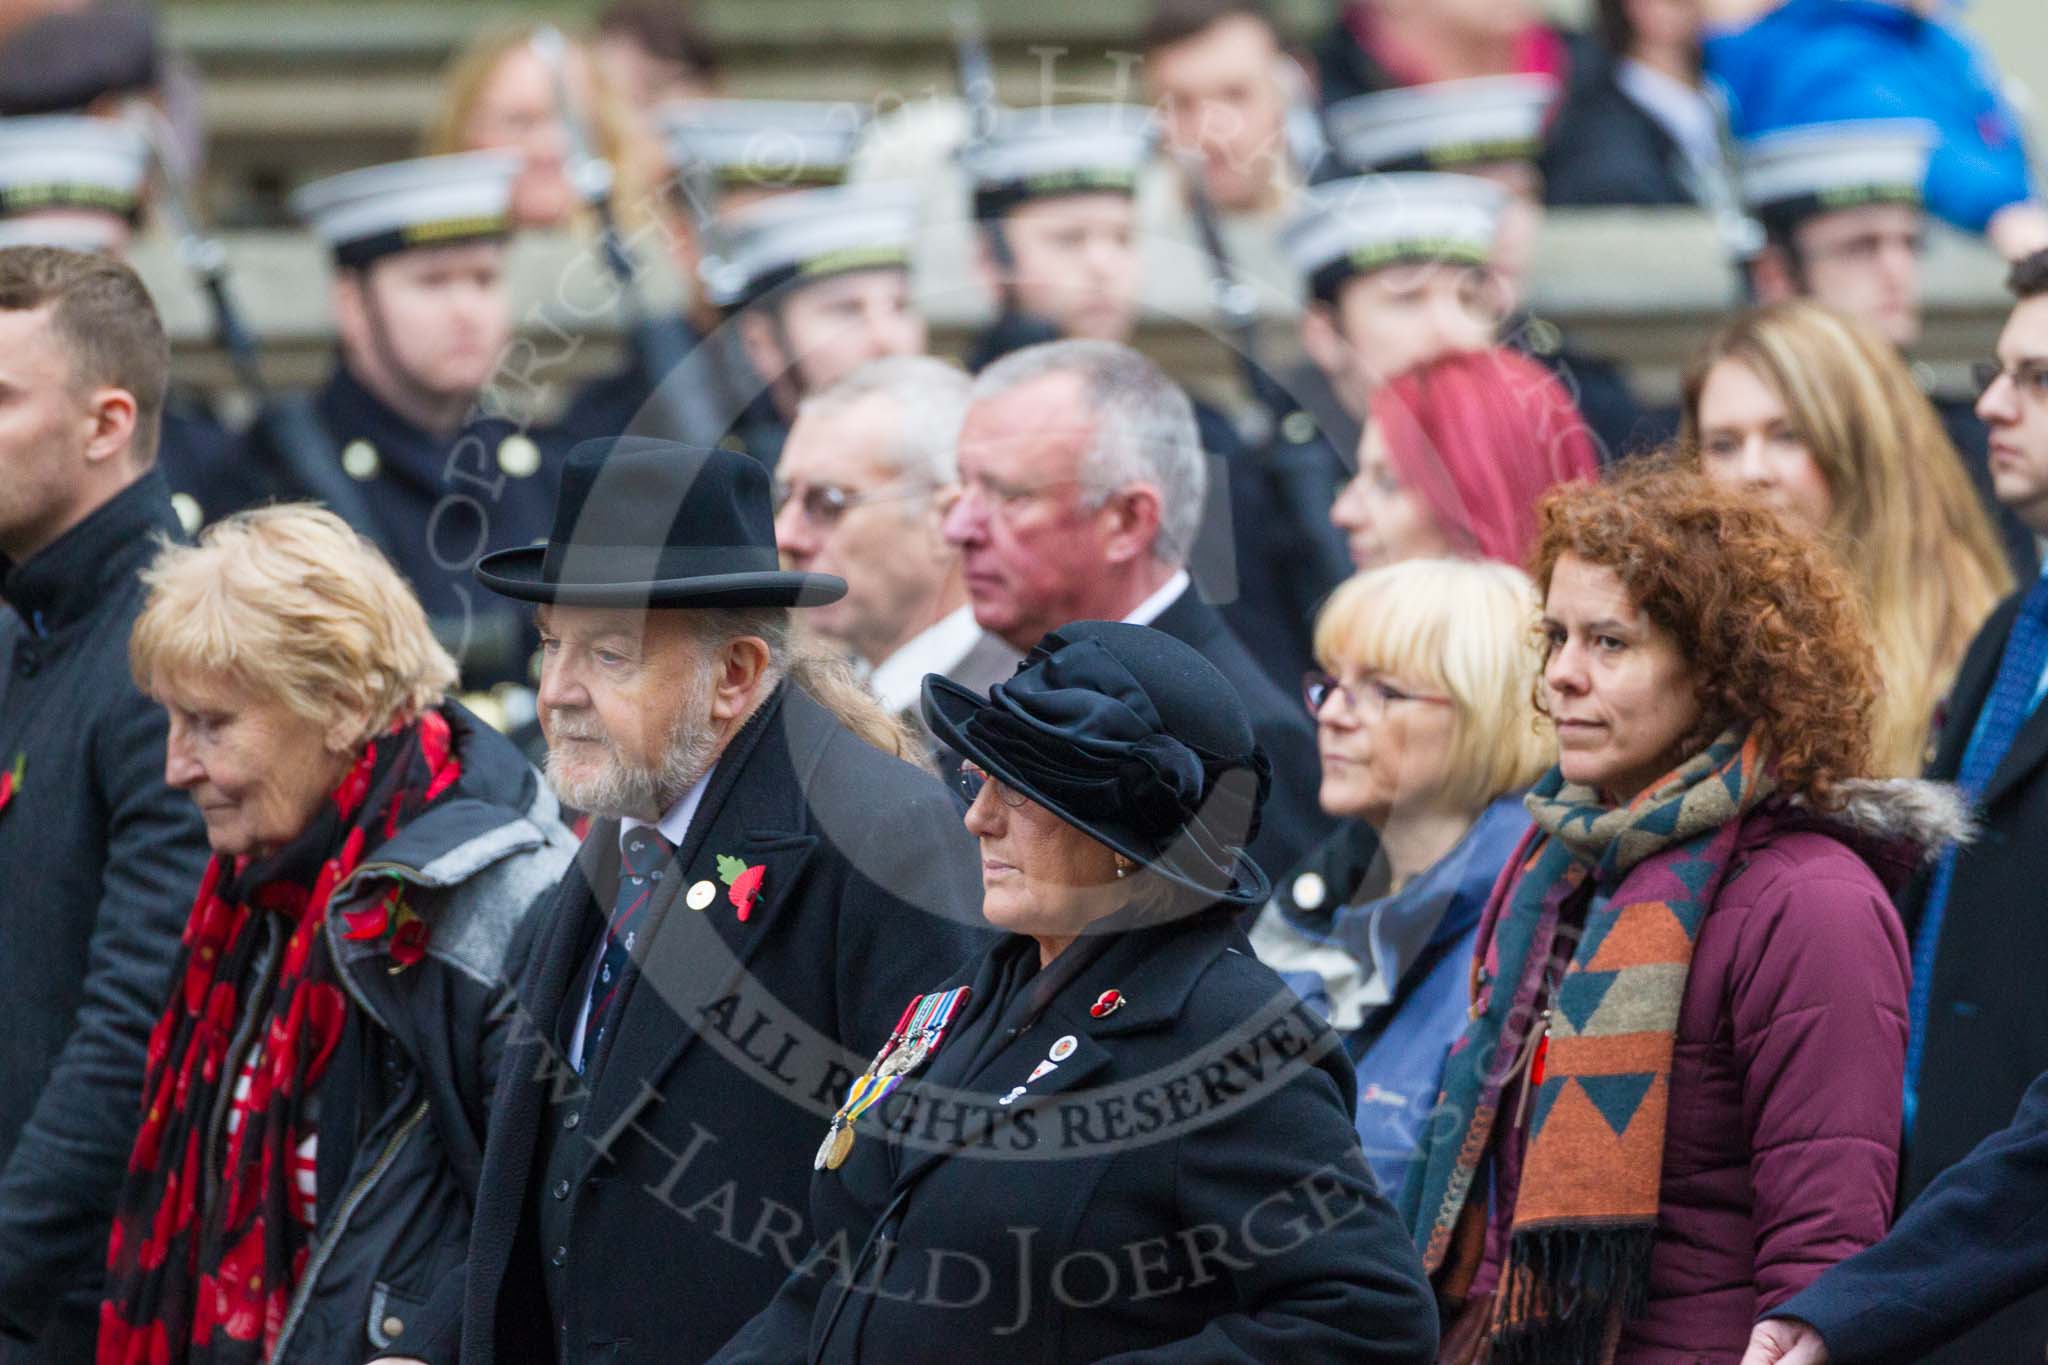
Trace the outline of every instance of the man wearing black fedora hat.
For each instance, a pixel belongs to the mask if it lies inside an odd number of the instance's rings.
[[[816,1135],[861,1065],[845,1049],[887,1029],[920,985],[954,969],[978,949],[977,856],[941,784],[880,748],[910,753],[910,736],[842,670],[790,644],[791,610],[837,600],[843,580],[778,569],[766,469],[735,453],[625,437],[580,444],[569,456],[548,542],[485,557],[476,575],[491,591],[536,604],[543,659],[539,704],[549,779],[565,801],[597,819],[536,932],[508,1004],[520,1017],[500,1067],[467,1265],[405,1319],[392,1356],[433,1362],[702,1361],[772,1296],[810,1239],[802,1213]]]

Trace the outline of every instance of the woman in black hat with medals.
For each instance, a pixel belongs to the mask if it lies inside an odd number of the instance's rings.
[[[1011,679],[982,697],[935,675],[925,680],[924,715],[941,741],[966,757],[967,827],[980,841],[985,919],[1006,937],[961,975],[910,1002],[821,1138],[811,1196],[813,1248],[772,1304],[727,1346],[719,1361],[902,1361],[946,1354],[977,1360],[1433,1361],[1438,1322],[1412,1246],[1367,1174],[1351,1123],[1355,1078],[1332,1034],[1249,950],[1234,918],[1268,897],[1267,879],[1240,851],[1255,832],[1271,773],[1233,689],[1196,651],[1156,630],[1120,623],[1076,622],[1047,635]]]

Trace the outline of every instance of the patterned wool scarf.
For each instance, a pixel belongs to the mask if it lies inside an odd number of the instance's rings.
[[[371,741],[301,835],[261,860],[214,858],[208,866],[183,937],[173,994],[148,1043],[143,1119],[115,1211],[97,1357],[99,1365],[251,1365],[268,1360],[312,1240],[293,1181],[293,1159],[308,1128],[308,1105],[341,1038],[347,1006],[322,935],[331,893],[373,851],[455,785],[460,774],[446,718],[434,710]],[[258,1038],[264,1053],[253,1074],[245,1120],[229,1135],[224,1120],[239,1073]],[[404,884],[395,881],[383,899],[393,901]]]
[[[1460,1217],[1491,1146],[1504,1089],[1528,1068],[1544,1016],[1528,1029],[1547,965],[1570,953],[1552,1000],[1542,1076],[1524,1111],[1527,1133],[1507,1259],[1493,1307],[1492,1340],[1495,1361],[1574,1365],[1610,1359],[1622,1322],[1646,1307],[1649,1256],[1657,1219],[1675,1030],[1697,932],[1718,891],[1742,820],[1774,787],[1758,743],[1733,730],[1623,807],[1603,806],[1591,790],[1566,785],[1554,768],[1526,798],[1537,828],[1515,875],[1504,878],[1489,909],[1491,992],[1474,989],[1484,1006],[1448,1058],[1437,1112],[1466,1119],[1435,1126],[1411,1169],[1401,1206],[1432,1275],[1444,1266],[1454,1237],[1483,1236],[1483,1227]],[[1590,909],[1576,944],[1559,943],[1561,910],[1588,882],[1613,893]]]

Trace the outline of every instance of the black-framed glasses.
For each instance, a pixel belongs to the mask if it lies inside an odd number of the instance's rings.
[[[828,528],[837,524],[847,511],[863,505],[927,495],[933,491],[929,484],[919,482],[886,486],[864,492],[853,492],[841,486],[827,483],[791,484],[776,480],[771,488],[774,511],[778,517],[792,498],[797,502],[806,520],[817,527]]]
[[[1446,696],[1408,692],[1377,677],[1369,677],[1354,685],[1347,685],[1323,670],[1312,670],[1304,675],[1302,696],[1311,716],[1319,715],[1332,696],[1342,694],[1347,707],[1356,714],[1380,715],[1392,704],[1404,702],[1443,705],[1453,705],[1453,699]]]
[[[991,775],[973,761],[963,761],[956,776],[956,784],[971,806],[985,786],[991,788],[998,801],[1012,809],[1023,807],[1027,799],[1024,795]]]
[[[1980,362],[1972,366],[1972,376],[1980,398],[2002,377],[2009,378],[2021,394],[2037,398],[2048,397],[2048,359],[2024,358],[2009,368],[1997,361]]]

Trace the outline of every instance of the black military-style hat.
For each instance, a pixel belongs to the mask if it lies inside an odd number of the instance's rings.
[[[548,541],[486,555],[475,568],[478,581],[494,592],[520,600],[567,605],[700,608],[823,605],[843,597],[847,586],[841,578],[780,569],[767,471],[751,457],[721,449],[705,449],[632,435],[580,442],[570,451],[562,468],[561,488]]]
[[[1008,681],[992,686],[986,698],[938,674],[926,675],[922,703],[925,720],[942,742],[1076,829],[1170,881],[1238,906],[1262,905],[1271,893],[1267,877],[1242,851],[1256,836],[1273,773],[1236,689],[1198,650],[1150,626],[1080,620],[1047,633]]]
[[[384,256],[413,249],[502,240],[511,234],[510,201],[521,163],[518,153],[499,150],[435,156],[371,166],[331,176],[303,186],[291,196],[292,211],[326,243],[340,267],[361,267]]]

